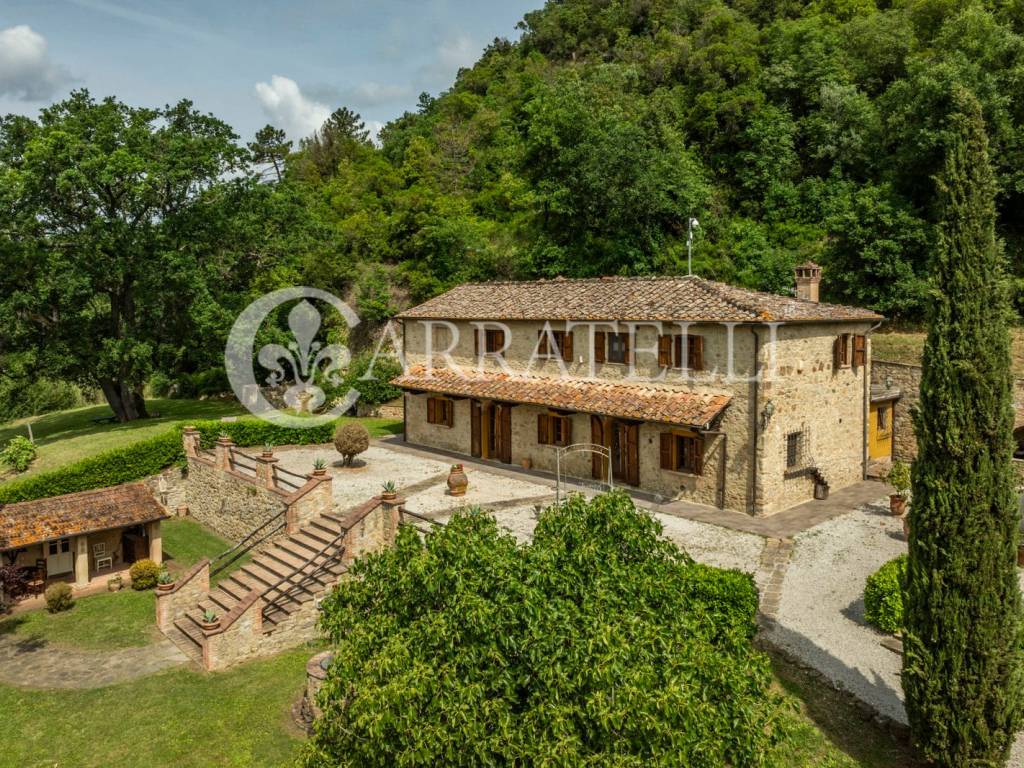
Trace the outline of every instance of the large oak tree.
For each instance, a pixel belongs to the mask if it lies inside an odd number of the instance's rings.
[[[196,329],[221,310],[213,289],[229,291],[239,250],[226,248],[224,240],[236,240],[239,233],[225,223],[252,182],[246,152],[227,123],[196,111],[188,100],[160,109],[130,107],[110,97],[99,102],[80,90],[62,102],[43,110],[38,120],[8,117],[0,125],[0,338],[5,352],[31,352],[37,372],[100,387],[118,419],[126,422],[147,415],[141,389],[150,374],[195,341]]]

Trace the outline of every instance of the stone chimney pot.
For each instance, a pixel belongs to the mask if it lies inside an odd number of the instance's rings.
[[[817,303],[819,299],[819,291],[821,279],[821,267],[812,261],[808,261],[795,267],[796,291],[797,298]]]

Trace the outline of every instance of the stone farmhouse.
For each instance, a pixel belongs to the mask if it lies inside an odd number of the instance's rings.
[[[796,298],[751,291],[693,276],[540,280],[461,285],[401,314],[406,372],[393,382],[404,390],[405,438],[409,443],[551,472],[559,461],[565,475],[611,482],[660,496],[766,516],[864,479],[868,462],[871,351],[870,334],[884,318],[868,310],[818,302],[820,268],[809,262],[796,269]],[[565,450],[584,443],[584,450]]]

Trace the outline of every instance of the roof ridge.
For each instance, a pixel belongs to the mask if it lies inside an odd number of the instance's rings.
[[[705,278],[698,278],[699,282],[698,284],[709,293],[713,292],[716,297],[739,310],[750,314],[755,318],[761,317],[763,313],[753,306],[744,303],[722,291],[720,288],[730,288],[733,286],[716,281],[709,280]],[[747,289],[739,289],[746,291]]]

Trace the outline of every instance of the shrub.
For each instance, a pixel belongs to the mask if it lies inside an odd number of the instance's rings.
[[[44,593],[46,603],[47,611],[51,613],[55,613],[68,610],[73,607],[74,602],[71,585],[65,582],[57,582],[47,587]]]
[[[11,439],[0,454],[0,462],[7,465],[18,472],[25,472],[37,455],[37,448],[27,437],[18,435]]]
[[[342,454],[345,466],[350,466],[355,456],[367,450],[369,446],[369,433],[365,426],[358,422],[347,422],[339,425],[334,435],[334,443],[338,452]]]
[[[886,476],[887,482],[894,487],[897,493],[901,496],[906,497],[911,487],[911,474],[909,465],[898,459],[893,462],[889,471]]]
[[[865,617],[869,623],[886,632],[894,634],[902,630],[904,609],[903,598],[903,585],[906,573],[907,555],[902,555],[884,564],[874,573],[868,577],[864,591]]]
[[[148,559],[141,559],[132,564],[129,570],[132,588],[139,591],[154,588],[158,582],[162,568],[152,560]]]
[[[474,510],[456,513],[448,525],[422,537],[408,526],[401,527],[395,547],[356,561],[353,574],[322,602],[321,625],[337,649],[318,701],[323,710],[304,754],[306,768],[341,765],[442,765],[463,754],[463,764],[532,765],[556,761],[561,765],[696,765],[747,768],[766,765],[780,737],[781,696],[773,691],[768,658],[754,648],[748,636],[756,613],[756,591],[749,577],[696,564],[661,534],[661,526],[619,492],[584,500],[578,496],[541,514],[533,542],[521,546],[488,515]]]
[[[402,396],[402,390],[392,385],[390,381],[403,373],[400,362],[394,357],[382,355],[374,359],[372,353],[363,353],[355,358],[350,365],[339,392],[331,393],[342,397],[352,388],[360,393],[359,402],[369,405],[378,405]]]

